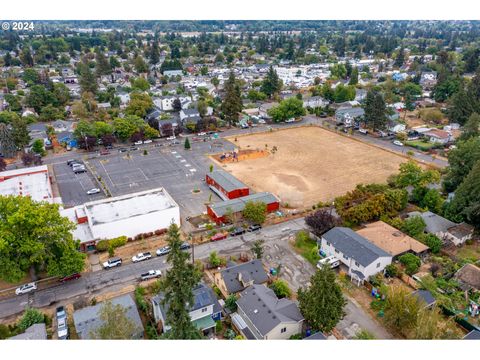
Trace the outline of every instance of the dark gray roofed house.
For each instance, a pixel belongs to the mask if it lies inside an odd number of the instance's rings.
[[[78,310],[73,313],[73,318],[77,335],[82,339],[91,339],[91,333],[97,329],[102,325],[102,321],[99,316],[101,308],[104,304],[100,303],[94,306],[91,306]],[[114,306],[119,305],[126,309],[127,309],[126,315],[135,325],[136,329],[131,338],[134,339],[138,339],[143,338],[143,331],[144,331],[141,319],[135,303],[131,296],[127,294],[113,299],[110,301]]]
[[[239,292],[254,284],[262,284],[268,281],[268,275],[264,269],[261,260],[256,259],[249,262],[231,266],[215,274],[215,283],[226,297],[230,294]]]
[[[38,323],[40,324],[35,324],[27,328],[24,333],[20,334],[17,335],[9,338],[9,340],[46,340],[47,338],[47,334],[46,327],[45,323]]]
[[[189,308],[189,313],[191,320],[199,330],[203,332],[205,336],[215,333],[215,321],[222,319],[222,308],[215,294],[211,288],[202,283],[193,288],[194,304]],[[171,327],[170,325],[166,323],[166,316],[168,309],[168,304],[163,304],[165,294],[162,293],[152,298],[153,311],[155,320],[157,322],[162,321],[164,331],[169,331]]]
[[[304,319],[295,302],[285,298],[279,300],[272,290],[263,285],[252,285],[243,291],[237,301],[237,313],[243,320],[250,331],[246,337],[252,334],[255,339],[287,339],[291,336],[302,332],[302,324]]]
[[[382,271],[386,266],[390,264],[392,260],[392,256],[349,228],[341,227],[336,227],[322,235],[319,246],[324,253],[328,256],[334,256],[344,264],[348,268],[349,275],[360,282],[377,273]]]

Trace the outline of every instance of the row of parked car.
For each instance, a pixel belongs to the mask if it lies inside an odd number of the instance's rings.
[[[27,294],[34,291],[38,288],[36,282],[31,282],[18,287],[15,291],[15,295],[20,295]],[[73,280],[80,279],[81,275],[77,273],[63,277],[57,281],[61,282],[59,283],[64,283]]]
[[[227,232],[218,233],[214,235],[210,238],[210,241],[217,241],[225,239],[229,236],[233,237],[236,236],[245,234],[247,231],[250,232],[254,232],[259,230],[262,228],[261,225],[257,224],[252,224],[254,225],[251,225],[246,229],[242,227],[238,227],[229,233]]]

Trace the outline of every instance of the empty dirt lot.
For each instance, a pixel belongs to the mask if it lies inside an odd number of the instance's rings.
[[[238,137],[235,143],[234,137],[227,139],[242,149],[265,149],[266,144],[269,150],[276,146],[277,150],[274,154],[261,158],[241,161],[224,165],[224,169],[232,174],[256,191],[269,191],[279,196],[283,204],[287,203],[294,207],[310,206],[321,201],[328,201],[351,190],[359,183],[385,182],[389,175],[398,171],[399,164],[406,161],[406,158],[381,149],[317,127],[303,127],[272,132]]]

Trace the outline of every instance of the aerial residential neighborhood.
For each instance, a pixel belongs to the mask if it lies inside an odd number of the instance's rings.
[[[326,340],[480,340],[480,25],[478,21],[280,21],[223,21],[51,20],[31,22],[17,32],[15,22],[3,22],[0,38],[0,339],[5,340]]]

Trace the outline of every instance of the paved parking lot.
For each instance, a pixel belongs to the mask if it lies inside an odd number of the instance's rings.
[[[205,174],[209,169],[211,162],[207,156],[212,153],[233,149],[233,145],[223,140],[217,140],[223,146],[214,146],[212,142],[194,141],[190,137],[191,150],[185,150],[183,144],[184,140],[179,138],[180,145],[169,146],[169,142],[161,140],[153,144],[136,147],[139,149],[120,153],[116,148],[108,155],[92,155],[86,162],[96,175],[101,177],[112,196],[117,196],[151,189],[159,187],[164,187],[181,207],[183,217],[197,215],[205,211],[205,204],[212,193],[214,202],[216,196],[205,184],[204,180]],[[103,193],[89,196],[85,194],[87,190],[98,186],[91,173],[75,175],[66,163],[54,164],[57,180],[62,198],[66,207],[78,205],[88,201],[100,199],[104,197]],[[148,154],[143,154],[146,149]]]
[[[98,187],[93,177],[89,172],[77,174],[73,173],[72,168],[64,162],[54,164],[54,169],[55,177],[57,182],[64,206],[68,208],[85,203],[86,202],[101,199],[105,197],[103,193],[88,195],[85,193],[90,189]]]

